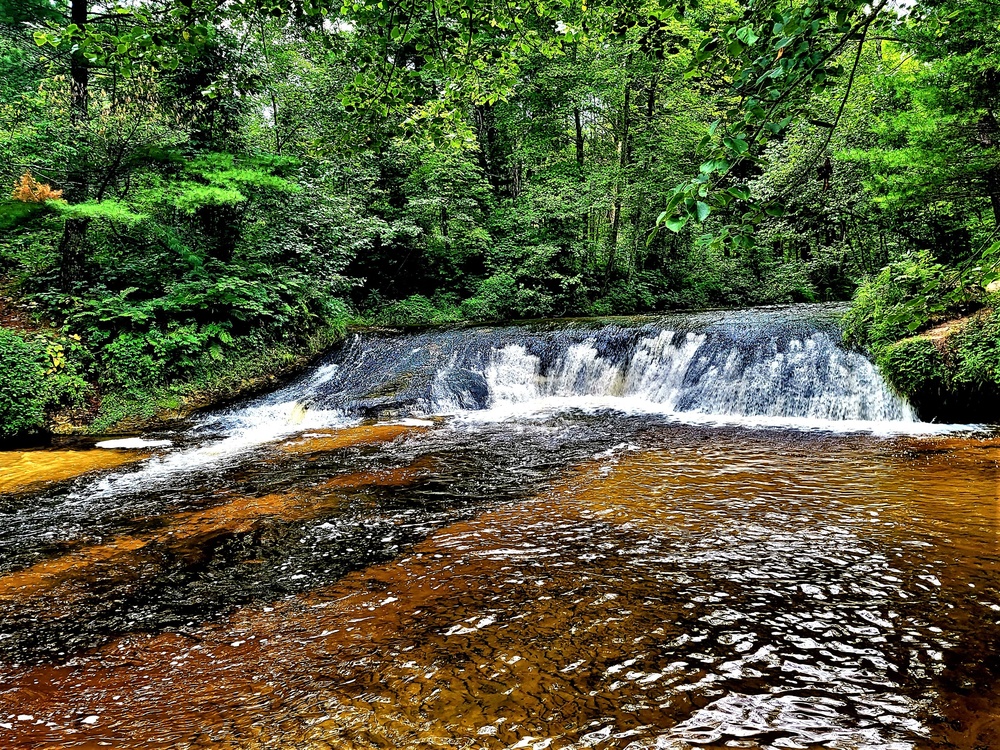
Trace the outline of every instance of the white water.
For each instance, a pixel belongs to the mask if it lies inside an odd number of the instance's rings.
[[[939,425],[919,422],[912,408],[892,391],[869,360],[838,345],[839,333],[829,316],[803,319],[799,311],[742,311],[706,316],[686,316],[633,326],[573,327],[545,331],[531,328],[484,328],[397,335],[358,335],[328,357],[325,363],[294,383],[242,407],[219,411],[202,419],[181,442],[188,444],[151,459],[138,471],[105,478],[103,491],[117,491],[119,482],[129,484],[241,459],[255,448],[304,431],[343,427],[368,419],[397,421],[449,414],[455,424],[546,419],[561,413],[611,411],[684,423],[890,434],[922,434],[971,429],[968,425]]]
[[[618,361],[599,356],[596,338],[569,345],[546,371],[540,358],[516,342],[493,351],[482,373],[490,392],[486,409],[469,411],[437,393],[431,408],[438,413],[460,414],[474,420],[499,420],[550,414],[569,409],[592,411],[610,409],[630,414],[658,414],[686,422],[705,424],[740,424],[751,427],[788,426],[846,431],[917,432],[940,431],[942,426],[919,422],[912,408],[889,388],[875,367],[859,353],[842,350],[823,332],[786,342],[782,351],[774,340],[748,354],[736,346],[723,350],[706,334],[665,331],[640,339],[631,355]]]

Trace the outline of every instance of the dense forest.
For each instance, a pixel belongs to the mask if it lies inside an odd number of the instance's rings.
[[[875,356],[898,388],[920,402],[951,392],[956,408],[1000,383],[999,329],[989,301],[1000,251],[1000,5],[984,0],[775,0],[479,2],[472,0],[231,0],[0,0],[0,249],[0,436],[31,432],[52,417],[101,429],[176,407],[198,394],[229,394],[329,346],[350,325],[397,325],[644,313],[673,309],[855,299],[846,327],[850,342]],[[953,337],[915,336],[947,320],[968,321]]]

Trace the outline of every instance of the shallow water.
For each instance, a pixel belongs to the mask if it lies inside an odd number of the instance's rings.
[[[999,437],[983,428],[921,424],[864,358],[839,349],[831,312],[820,309],[706,315],[610,324],[582,323],[357,338],[297,381],[267,397],[202,418],[193,428],[102,451],[91,440],[0,456],[0,748],[607,748],[838,748],[849,750],[1000,747]]]
[[[143,491],[110,507],[74,501],[73,485],[6,497],[6,574],[0,578],[0,747],[67,747],[367,748],[396,747],[927,748],[1000,746],[998,508],[1000,442],[988,435],[888,437],[765,429],[694,427],[619,415],[568,414],[520,423],[465,423],[350,429],[267,444],[252,457],[153,497]],[[61,504],[73,505],[77,522],[65,524]],[[18,535],[18,508],[28,520]]]

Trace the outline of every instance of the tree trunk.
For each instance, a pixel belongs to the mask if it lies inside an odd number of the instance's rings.
[[[506,173],[506,163],[498,142],[499,134],[496,124],[496,117],[494,105],[488,104],[481,104],[475,106],[475,119],[477,127],[477,135],[480,146],[480,165],[498,198],[511,192]]]
[[[995,227],[1000,227],[1000,169],[994,168],[987,173],[987,183],[989,192],[989,196],[994,216]]]
[[[619,161],[619,176],[616,183],[615,198],[609,242],[609,249],[606,267],[604,284],[606,288],[615,267],[619,234],[620,230],[623,195],[625,187],[625,170],[628,165],[631,99],[631,92],[630,81],[626,80],[624,91],[624,97]]]
[[[583,178],[584,160],[584,140],[581,116],[581,112],[579,107],[574,107],[573,114],[574,112],[575,137],[576,157],[581,179]]]
[[[265,22],[261,19],[260,24],[261,44],[261,48],[267,68],[269,81],[268,88],[275,139],[275,152],[280,155],[282,151],[282,143],[278,101],[273,85],[273,75],[270,58],[268,54],[268,50],[270,43],[267,37]]]
[[[70,95],[70,119],[77,147],[77,155],[68,172],[64,193],[70,203],[87,201],[89,191],[88,136],[89,70],[87,60],[78,48],[71,54],[70,65],[71,88]],[[89,219],[69,219],[65,222],[63,235],[59,245],[61,287],[66,291],[81,269],[83,251]],[[70,11],[70,21],[82,30],[86,27],[89,17],[89,0],[72,0]]]

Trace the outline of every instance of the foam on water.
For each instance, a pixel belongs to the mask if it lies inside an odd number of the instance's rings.
[[[242,407],[218,411],[201,418],[189,432],[198,442],[193,446],[159,454],[143,462],[137,471],[120,472],[103,477],[97,486],[86,489],[84,494],[100,497],[137,489],[171,476],[212,467],[238,460],[254,449],[307,430],[326,429],[354,424],[358,421],[337,409],[312,409],[299,398],[299,394],[323,385],[333,377],[339,366],[329,363],[318,368],[291,386],[283,388]],[[122,441],[106,441],[102,447],[131,447],[133,441],[152,447],[170,445],[171,441],[146,440],[139,438]]]
[[[664,331],[638,339],[633,349],[617,359],[599,354],[599,336],[567,346],[547,368],[521,344],[510,344],[493,352],[483,372],[490,398],[484,413],[470,415],[474,418],[499,419],[550,413],[563,409],[599,410],[612,409],[628,413],[655,413],[689,422],[883,431],[923,431],[939,429],[919,422],[909,404],[892,392],[871,363],[860,354],[840,349],[826,333],[818,332],[802,339],[755,341],[747,348],[703,334]],[[433,404],[434,409],[457,412],[466,411],[440,399]]]

